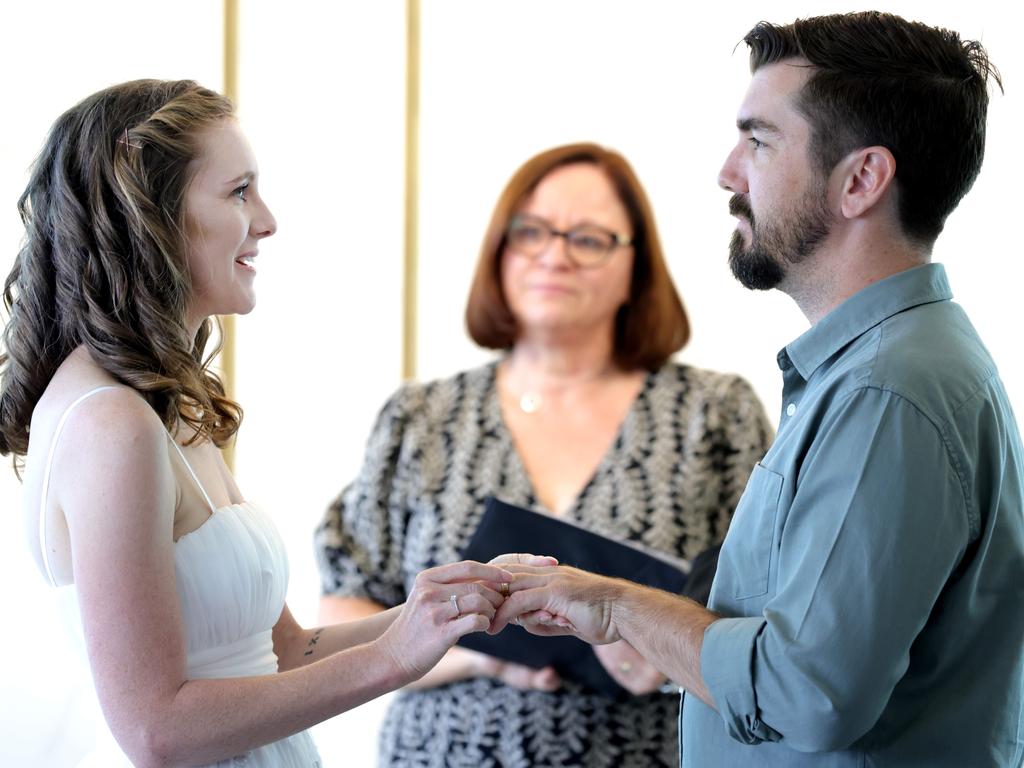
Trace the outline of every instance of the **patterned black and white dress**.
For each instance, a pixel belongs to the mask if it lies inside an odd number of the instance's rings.
[[[495,362],[445,380],[404,386],[385,404],[369,440],[362,472],[331,506],[315,535],[324,594],[365,597],[389,607],[402,602],[417,573],[426,568],[456,560],[475,530],[488,494],[531,508],[541,508],[502,418],[496,387]],[[760,401],[743,378],[671,363],[647,377],[608,452],[565,516],[595,531],[688,559],[722,540],[750,472],[767,449],[773,433]],[[573,766],[631,768],[678,765],[678,695],[658,693],[617,702],[568,682],[558,692],[521,691],[492,679],[476,678],[425,690],[399,692],[390,708],[381,733],[380,766],[418,767],[525,768],[532,766]]]

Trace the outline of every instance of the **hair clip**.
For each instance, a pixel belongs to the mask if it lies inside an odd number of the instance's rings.
[[[122,144],[135,149],[141,149],[143,148],[141,144],[135,144],[131,142],[129,138],[128,128],[127,125],[124,129],[123,135],[117,139],[119,144]]]

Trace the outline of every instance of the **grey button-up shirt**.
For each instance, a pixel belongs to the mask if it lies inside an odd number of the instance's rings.
[[[695,768],[765,766],[913,766],[942,767],[1019,766],[1024,758],[1024,512],[1021,504],[1024,457],[1018,428],[996,367],[961,308],[954,303],[942,266],[926,265],[892,276],[853,295],[778,355],[785,385],[778,439],[753,472],[724,544],[709,606],[725,617],[706,629],[701,659],[702,673],[718,712],[691,696],[683,698],[681,764]]]

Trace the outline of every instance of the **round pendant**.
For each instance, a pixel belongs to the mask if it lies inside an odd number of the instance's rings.
[[[542,401],[540,394],[527,392],[520,396],[519,403],[520,409],[525,413],[530,414],[535,413],[541,407]]]

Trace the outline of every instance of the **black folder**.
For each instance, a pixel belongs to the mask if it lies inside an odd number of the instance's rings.
[[[705,603],[717,562],[718,547],[701,554],[689,568],[685,562],[601,535],[572,523],[488,497],[485,501],[485,512],[475,533],[462,554],[464,558],[485,562],[501,554],[523,552],[556,557],[560,563],[603,575],[622,578],[678,594],[684,594]],[[550,665],[565,679],[571,679],[594,691],[616,698],[630,695],[608,675],[588,644],[574,637],[538,637],[515,625],[510,625],[496,636],[476,632],[462,638],[458,643],[467,648],[538,669]]]

